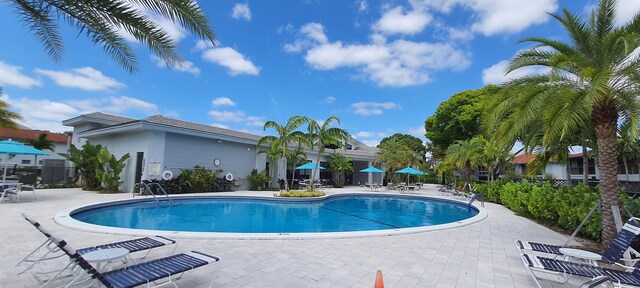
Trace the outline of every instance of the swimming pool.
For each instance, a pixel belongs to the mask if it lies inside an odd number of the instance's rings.
[[[351,237],[373,235],[388,235],[440,229],[481,220],[480,209],[460,202],[419,196],[364,194],[343,194],[330,196],[319,199],[287,199],[260,197],[234,197],[222,196],[204,197],[200,196],[190,197],[179,196],[172,199],[177,205],[159,205],[150,199],[138,199],[104,203],[71,209],[62,212],[55,219],[61,224],[84,230],[94,230],[101,226],[113,233],[132,234],[158,234],[203,237],[207,235],[215,237],[248,238],[292,238],[327,237]]]

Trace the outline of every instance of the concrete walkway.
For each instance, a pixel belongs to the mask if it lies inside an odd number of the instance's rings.
[[[511,211],[499,205],[485,203],[489,216],[484,220],[465,227],[406,235],[378,237],[342,239],[288,240],[225,240],[179,239],[178,251],[198,250],[219,256],[223,261],[188,273],[177,283],[182,287],[208,287],[212,280],[215,287],[372,287],[375,279],[376,270],[383,270],[385,287],[535,287],[522,264],[513,240],[520,239],[560,244],[565,241],[566,237],[525,218],[514,215]],[[37,282],[28,275],[16,275],[18,270],[13,266],[24,256],[44,241],[44,237],[20,217],[20,212],[25,212],[76,247],[82,247],[132,238],[127,236],[84,232],[70,229],[56,224],[52,217],[63,209],[80,205],[104,201],[130,198],[131,194],[98,194],[77,189],[38,190],[38,200],[33,202],[27,193],[19,203],[0,203],[0,244],[0,287],[37,287]],[[212,195],[272,195],[273,192],[240,191],[227,193],[212,193]],[[428,185],[417,193],[441,198],[434,185]],[[327,193],[337,193],[361,191],[358,186],[339,189],[328,189]],[[158,258],[170,253],[169,249],[155,249],[150,258]],[[549,282],[542,282],[546,287],[561,287]]]

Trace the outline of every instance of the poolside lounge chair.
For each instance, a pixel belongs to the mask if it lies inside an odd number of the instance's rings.
[[[45,233],[46,240],[39,246],[17,263],[16,266],[22,269],[18,274],[22,274],[28,272],[41,284],[51,280],[51,275],[60,272],[60,267],[56,267],[51,270],[44,270],[37,271],[34,267],[42,262],[59,258],[66,255],[49,239]],[[174,246],[172,253],[177,249],[177,243],[175,240],[160,236],[146,237],[122,241],[83,248],[75,250],[80,254],[85,254],[99,249],[122,248],[127,249],[130,253],[145,252],[134,258],[129,257],[129,259],[139,260],[147,257],[152,249],[172,245]],[[38,228],[42,225],[22,213],[23,218],[35,227],[38,231],[43,232]]]
[[[87,280],[91,280],[92,284],[96,282],[110,288],[123,288],[134,287],[145,284],[149,287],[156,287],[171,284],[176,287],[178,286],[172,280],[181,278],[184,272],[216,262],[220,260],[218,257],[195,251],[173,255],[167,257],[133,265],[102,273],[97,270],[88,262],[74,249],[65,241],[46,230],[38,223],[33,221],[35,227],[72,260],[62,271],[68,270],[85,271],[72,280],[67,286],[83,282]],[[165,281],[160,283],[155,282],[164,278],[169,278]],[[25,219],[29,219],[26,215],[22,214]]]
[[[562,275],[565,279],[565,284],[572,275],[591,278],[597,278],[603,276],[607,276],[615,287],[640,287],[640,270],[637,268],[632,269],[630,272],[626,271],[604,268],[596,266],[554,259],[526,254],[521,254],[522,260],[530,275],[538,287],[542,287],[533,271],[537,271]]]
[[[637,256],[640,254],[631,247],[631,244],[637,239],[640,234],[640,218],[632,217],[624,224],[622,228],[617,234],[606,250],[602,255],[602,261],[612,264],[616,263],[622,259],[625,261],[626,266],[633,266],[640,260]],[[563,254],[560,252],[561,246],[516,240],[516,246],[521,250],[527,250],[542,253],[561,255]],[[628,251],[631,256],[623,258]]]

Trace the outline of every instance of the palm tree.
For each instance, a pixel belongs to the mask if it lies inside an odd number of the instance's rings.
[[[291,151],[287,151],[286,155],[287,161],[292,163],[292,173],[291,186],[293,186],[293,182],[295,177],[295,169],[298,165],[303,164],[307,161],[307,157],[306,152],[303,146],[305,144],[302,142],[298,142],[298,145]]]
[[[55,149],[55,145],[53,141],[48,138],[48,134],[44,133],[39,133],[36,139],[29,139],[25,141],[28,144],[39,150],[49,150],[53,152],[54,152]],[[34,155],[35,159],[34,160],[34,167],[37,174],[37,166],[38,164],[37,159],[38,155]]]
[[[179,25],[203,40],[215,43],[215,34],[209,25],[209,21],[197,3],[191,0],[133,0],[91,1],[73,0],[65,1],[45,0],[37,1],[11,0],[9,1],[28,30],[33,32],[43,45],[46,51],[54,61],[59,61],[65,53],[57,21],[63,20],[77,29],[79,33],[84,33],[94,44],[103,46],[105,51],[128,72],[133,73],[138,70],[138,63],[133,50],[122,35],[121,31],[128,33],[141,43],[146,45],[157,56],[171,66],[180,65],[181,58],[177,53],[177,45],[167,32],[158,22],[152,20],[146,15],[151,14],[158,15]]]
[[[340,148],[344,147],[346,141],[350,139],[349,133],[345,130],[335,127],[331,127],[333,122],[340,124],[339,118],[335,116],[330,116],[320,125],[316,120],[309,120],[308,133],[309,141],[312,146],[310,147],[313,151],[313,147],[317,145],[318,149],[318,153],[316,161],[316,168],[313,170],[311,179],[315,181],[315,176],[319,168],[318,167],[321,155],[324,155],[325,147],[330,146],[336,148]]]
[[[551,15],[563,25],[569,36],[570,42],[547,38],[526,38],[522,42],[534,43],[533,47],[517,54],[510,62],[507,72],[530,66],[542,66],[550,68],[547,72],[520,78],[505,84],[507,88],[530,88],[520,93],[510,93],[518,90],[506,89],[493,107],[489,123],[499,127],[495,132],[506,141],[513,141],[525,132],[530,125],[541,122],[546,126],[543,143],[546,147],[577,132],[582,127],[592,127],[595,131],[601,175],[602,227],[602,246],[607,247],[616,234],[611,206],[618,198],[616,129],[619,123],[631,123],[633,135],[637,133],[640,105],[636,98],[640,89],[640,57],[634,52],[640,45],[637,34],[640,29],[640,14],[636,14],[632,20],[622,26],[615,25],[615,0],[600,0],[597,9],[593,11],[590,18],[586,20],[577,13],[572,13],[565,8],[561,14]]]
[[[272,143],[266,147],[262,146],[258,146],[258,154],[266,154],[266,157],[271,160],[274,165],[277,165],[277,161],[281,158],[282,152],[276,142]],[[275,168],[271,167],[269,175],[272,180],[274,176],[275,175],[273,175]]]
[[[396,171],[404,167],[415,166],[419,168],[426,166],[426,163],[422,156],[417,154],[416,152],[397,139],[392,139],[380,144],[379,148],[380,150],[374,160],[374,164],[384,163],[387,179],[393,178]]]
[[[504,148],[496,140],[492,139],[487,140],[482,135],[472,138],[470,141],[479,146],[477,153],[474,160],[475,163],[486,167],[489,174],[489,180],[493,182],[497,171],[502,171],[512,158],[510,151],[510,149]]]
[[[261,147],[267,144],[274,145],[280,149],[281,149],[282,153],[279,158],[283,160],[284,168],[284,180],[285,190],[289,192],[289,188],[287,176],[287,165],[286,156],[288,148],[290,142],[301,142],[306,143],[307,139],[306,134],[296,130],[305,123],[309,123],[310,119],[303,116],[293,116],[289,118],[284,126],[272,121],[268,121],[264,124],[263,129],[264,130],[271,128],[275,129],[278,136],[271,136],[271,135],[262,137],[258,142],[257,146]]]
[[[338,153],[330,154],[328,161],[329,169],[335,173],[335,187],[340,188],[344,186],[345,181],[344,177],[345,173],[353,173],[354,169],[352,163],[352,159],[343,155]]]
[[[449,146],[447,150],[444,162],[454,166],[461,170],[463,178],[465,179],[464,189],[471,186],[473,167],[476,167],[482,164],[482,162],[479,156],[483,153],[484,147],[483,142],[478,140],[471,139],[467,140],[456,140],[453,145]]]
[[[4,127],[14,129],[18,129],[17,122],[15,121],[22,120],[22,117],[18,114],[9,110],[9,105],[5,102],[1,100],[0,101],[0,127]],[[2,87],[0,87],[0,98],[2,95]]]

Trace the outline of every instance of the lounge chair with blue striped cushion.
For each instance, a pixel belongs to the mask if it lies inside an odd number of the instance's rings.
[[[89,280],[93,283],[101,284],[109,288],[126,288],[139,286],[144,284],[148,287],[155,287],[169,284],[178,287],[173,281],[182,277],[184,272],[216,262],[220,260],[218,257],[196,251],[187,252],[145,262],[102,273],[98,271],[88,262],[83,257],[78,251],[74,249],[65,241],[43,228],[38,222],[32,221],[38,230],[46,236],[55,245],[71,259],[71,262],[60,271],[85,271],[71,281],[67,286]],[[167,278],[165,281],[158,283],[157,281]],[[24,213],[23,217],[28,218]],[[57,278],[55,275],[52,280]],[[47,286],[48,282],[43,285]]]
[[[59,266],[54,266],[53,270],[34,270],[33,268],[41,262],[59,258],[66,255],[53,243],[48,239],[17,263],[15,267],[22,268],[18,275],[28,272],[39,282],[43,283],[50,280],[49,276],[53,273],[59,272]],[[172,239],[160,236],[153,236],[110,243],[78,249],[75,251],[81,254],[85,254],[99,249],[122,248],[127,249],[130,253],[141,252],[134,258],[129,257],[129,259],[134,259],[139,260],[147,257],[152,249],[169,245],[174,245],[173,252],[177,247],[177,242]],[[34,221],[24,214],[21,215],[32,225],[37,228],[40,224]]]
[[[591,265],[567,261],[528,254],[521,254],[522,260],[530,275],[536,283],[538,287],[542,287],[533,271],[553,273],[564,277],[566,283],[572,275],[590,278],[596,278],[602,276],[607,276],[616,287],[640,287],[640,270],[637,268],[632,268],[631,271],[625,271],[600,267]]]
[[[615,264],[621,260],[625,261],[625,266],[634,266],[640,259],[636,256],[640,256],[640,254],[631,247],[632,243],[637,240],[640,235],[640,219],[633,217],[628,220],[617,234],[606,250],[602,255],[602,261],[612,264]],[[516,246],[521,250],[528,250],[541,253],[563,255],[560,251],[561,246],[526,241],[516,240]],[[623,257],[628,250],[630,255],[627,257]]]

